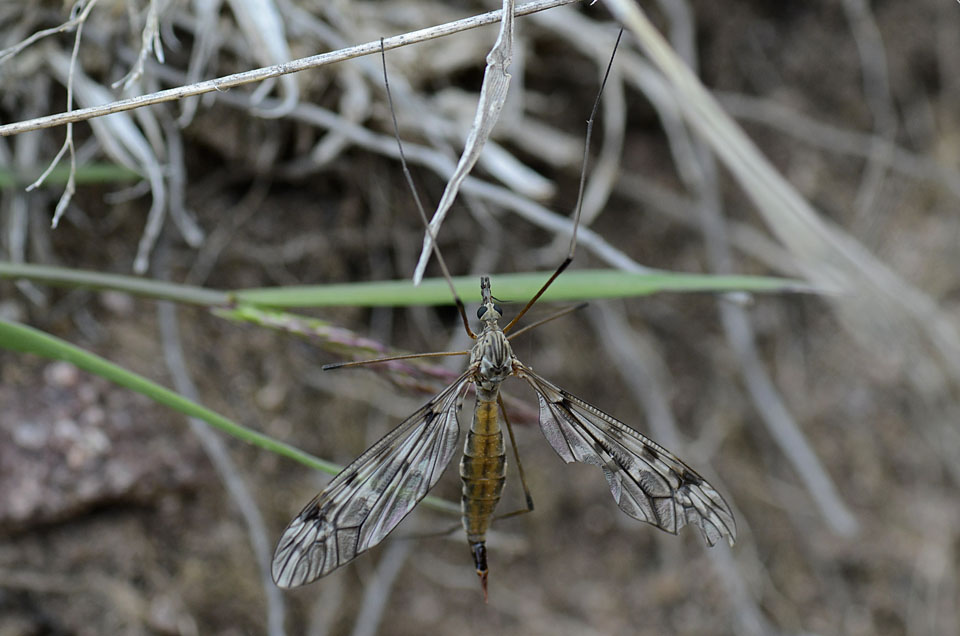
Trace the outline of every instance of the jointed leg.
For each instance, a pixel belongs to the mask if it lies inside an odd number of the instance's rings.
[[[500,520],[531,512],[534,510],[534,505],[530,491],[526,482],[525,475],[519,455],[518,448],[512,428],[508,418],[506,409],[501,396],[498,393],[498,405],[504,420],[513,450],[518,472],[524,493],[526,508],[499,515],[495,519]]]

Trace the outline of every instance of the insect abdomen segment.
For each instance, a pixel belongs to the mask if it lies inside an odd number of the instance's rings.
[[[470,544],[483,541],[495,508],[501,497],[505,481],[506,462],[503,435],[499,422],[499,409],[496,401],[477,401],[473,422],[466,436],[464,452],[460,465],[460,473],[463,484],[462,491],[462,522]]]
[[[499,422],[499,410],[496,399],[489,401],[478,398],[473,421],[466,437],[464,452],[460,465],[462,483],[462,522],[474,559],[477,572],[486,598],[487,565],[486,561],[485,536],[495,508],[501,497],[505,482],[506,462],[503,435]]]

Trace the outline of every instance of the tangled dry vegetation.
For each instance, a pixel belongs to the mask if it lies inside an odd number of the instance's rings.
[[[517,387],[519,440],[538,510],[498,525],[491,538],[491,601],[483,606],[462,534],[430,539],[393,538],[341,571],[303,590],[280,594],[263,568],[280,529],[323,482],[301,466],[182,422],[180,416],[62,363],[3,353],[0,370],[0,633],[540,634],[958,634],[960,342],[955,319],[960,284],[958,139],[960,103],[960,5],[948,2],[733,2],[661,0],[640,3],[676,53],[659,48],[624,0],[561,7],[517,19],[510,92],[487,149],[441,230],[440,244],[455,274],[552,270],[566,249],[562,216],[574,206],[586,120],[618,29],[608,9],[628,25],[598,120],[584,213],[588,231],[573,267],[652,267],[686,272],[774,274],[808,280],[824,294],[739,297],[676,294],[602,303],[538,330],[516,344],[517,354],[544,375],[651,435],[708,476],[734,507],[740,530],[737,547],[706,550],[693,531],[667,537],[620,514],[596,468],[561,465],[532,421],[533,397]],[[83,122],[0,138],[1,260],[151,277],[218,288],[362,281],[409,277],[424,235],[397,161],[377,56],[366,57]],[[83,0],[75,2],[0,3],[0,122],[5,125],[65,110],[69,93],[78,108],[143,95],[436,25],[499,8],[490,2],[270,0]],[[318,372],[331,357],[295,338],[111,292],[54,289],[32,280],[0,281],[0,317],[30,323],[168,385],[235,419],[337,462],[349,461],[425,398],[364,371]],[[438,201],[470,129],[496,24],[391,50],[387,56],[402,138],[426,201]],[[464,347],[450,309],[325,310],[323,318],[410,351]],[[455,520],[423,510],[406,520],[397,535],[433,534]],[[42,186],[28,191],[68,135],[71,144]],[[436,494],[456,499],[458,486],[451,469]],[[677,60],[686,61],[717,101],[707,98]],[[509,481],[504,509],[521,505],[516,483]],[[757,154],[715,104],[742,126],[763,154]]]

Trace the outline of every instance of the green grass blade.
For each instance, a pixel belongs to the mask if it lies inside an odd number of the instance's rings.
[[[150,380],[58,338],[28,326],[0,320],[0,347],[8,350],[38,355],[45,358],[67,361],[82,369],[146,396],[157,402],[189,416],[203,420],[212,426],[251,444],[290,458],[322,471],[335,474],[339,471],[339,467],[234,422]]]
[[[75,173],[75,181],[77,185],[98,184],[105,183],[114,184],[143,179],[143,175],[117,164],[95,162],[78,166]],[[21,189],[34,182],[42,173],[45,167],[23,170],[13,170],[6,168],[0,168],[0,190],[17,187]],[[54,168],[44,181],[43,186],[48,187],[54,186],[59,187],[67,183],[70,172],[70,165],[62,165]]]
[[[243,426],[174,392],[139,375],[58,338],[28,326],[0,320],[0,348],[22,353],[33,354],[49,359],[62,360],[117,384],[142,394],[159,403],[186,415],[200,419],[220,430],[253,445],[294,460],[314,469],[334,475],[341,471],[341,466],[321,459],[285,443]],[[435,509],[459,514],[459,505],[428,496],[423,503]]]
[[[566,272],[556,280],[543,296],[546,301],[573,301],[640,296],[663,292],[705,292],[712,293],[737,291],[756,293],[787,292],[815,292],[811,286],[800,281],[782,278],[750,276],[721,276],[667,272],[633,273],[616,270],[574,270]],[[238,302],[276,307],[450,305],[452,301],[446,283],[441,279],[426,279],[418,288],[408,280],[363,282],[346,284],[301,286],[242,290],[231,294]],[[551,273],[537,272],[495,275],[491,276],[491,286],[496,297],[505,301],[525,302],[535,294],[548,278]],[[479,297],[479,277],[455,277],[453,281],[458,294],[467,300]]]
[[[228,303],[230,298],[226,292],[205,288],[148,279],[140,277],[105,273],[61,267],[0,261],[0,279],[21,279],[43,284],[60,287],[119,291],[157,300],[169,300],[182,303],[209,306],[224,305]]]
[[[0,278],[31,280],[38,283],[64,287],[122,291],[142,297],[208,306],[223,306],[241,304],[280,308],[291,307],[448,305],[452,303],[446,284],[442,279],[427,279],[417,288],[408,280],[378,281],[343,284],[296,286],[240,290],[230,292],[128,276],[48,266],[0,262]],[[723,276],[666,272],[633,273],[607,269],[567,271],[557,279],[542,298],[548,301],[573,301],[633,297],[665,292],[684,292],[717,293],[737,291],[751,293],[808,293],[823,292],[804,282],[785,278],[752,276]],[[551,273],[534,272],[496,275],[491,277],[494,294],[504,301],[526,302],[543,285]],[[468,301],[479,296],[479,277],[455,277],[454,283],[459,295]]]

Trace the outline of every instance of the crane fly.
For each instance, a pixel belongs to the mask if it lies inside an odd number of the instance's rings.
[[[458,413],[470,383],[476,386],[476,402],[460,465],[462,522],[484,592],[487,576],[485,536],[505,483],[506,458],[500,421],[504,413],[499,393],[502,382],[512,374],[530,384],[539,399],[539,425],[547,440],[564,461],[594,464],[602,469],[617,505],[629,515],[675,535],[686,524],[697,526],[710,547],[725,537],[732,546],[737,532],[731,509],[717,491],[699,474],[665,448],[592,405],[536,374],[516,357],[504,330],[497,324],[503,313],[492,297],[489,278],[481,278],[482,304],[477,314],[483,325],[470,352],[470,363],[463,374],[351,463],[293,519],[280,538],[273,560],[273,578],[280,587],[298,587],[326,575],[382,541],[437,482],[455,452],[459,435]]]
[[[459,470],[462,483],[461,521],[485,597],[487,593],[486,535],[504,488],[507,465],[501,419],[514,441],[500,394],[501,383],[512,375],[529,383],[539,400],[539,426],[551,446],[566,463],[581,462],[601,468],[616,503],[627,515],[675,535],[685,525],[696,526],[710,547],[725,537],[732,547],[736,537],[736,526],[730,507],[709,482],[668,450],[612,416],[536,374],[514,354],[507,334],[573,260],[580,204],[578,200],[569,253],[561,265],[512,321],[501,329],[502,308],[495,302],[488,277],[481,277],[481,304],[477,313],[483,329],[474,334],[434,239],[432,246],[452,292],[466,331],[476,341],[469,351],[427,355],[470,355],[465,372],[341,471],[288,525],[278,542],[272,564],[272,575],[278,586],[292,589],[327,575],[381,542],[436,484],[455,453],[459,436],[459,412],[471,384],[475,387],[476,399],[472,423],[467,433]],[[397,359],[385,359],[329,365],[324,369]],[[593,120],[593,114],[588,122],[587,145]],[[527,494],[527,510],[532,510],[532,501]],[[428,223],[428,237],[435,239]],[[418,202],[424,223],[427,218]],[[401,160],[407,172],[401,145]]]

